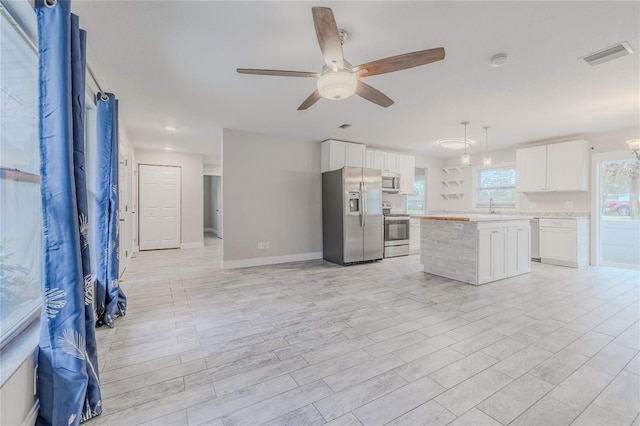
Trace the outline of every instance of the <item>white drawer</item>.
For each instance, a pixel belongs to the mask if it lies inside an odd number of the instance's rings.
[[[550,219],[540,218],[539,222],[539,226],[542,227],[566,228],[577,228],[577,221],[574,219]]]

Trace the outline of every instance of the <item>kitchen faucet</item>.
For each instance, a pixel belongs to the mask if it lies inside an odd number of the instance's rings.
[[[492,214],[496,214],[496,212],[493,198],[490,198],[489,209],[489,213]]]

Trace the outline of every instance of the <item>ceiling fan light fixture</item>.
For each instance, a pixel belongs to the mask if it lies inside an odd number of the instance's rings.
[[[357,77],[347,70],[338,70],[340,71],[326,73],[320,76],[317,81],[317,87],[318,91],[322,97],[331,100],[339,100],[347,98],[355,93],[358,82]]]

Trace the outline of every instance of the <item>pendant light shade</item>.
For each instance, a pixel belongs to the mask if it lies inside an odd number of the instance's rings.
[[[486,129],[485,130],[485,136],[486,144],[485,155],[483,159],[483,166],[486,167],[490,167],[492,164],[492,160],[488,152],[488,132],[489,126],[486,126],[482,128]]]
[[[471,160],[470,156],[467,152],[468,141],[467,140],[467,135],[466,130],[469,123],[468,121],[464,121],[460,123],[464,125],[464,141],[465,151],[461,158],[461,164],[466,166],[471,164]]]

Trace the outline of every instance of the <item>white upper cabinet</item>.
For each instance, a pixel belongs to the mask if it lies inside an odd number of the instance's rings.
[[[544,145],[530,148],[518,149],[516,153],[516,187],[518,192],[531,192],[546,191],[547,183],[546,173],[547,153],[547,147]]]
[[[398,161],[400,177],[400,194],[414,194],[415,167],[415,157],[410,155],[398,154]]]
[[[353,167],[365,167],[365,145],[353,143],[334,140],[327,140],[321,143],[321,172],[323,172],[340,169],[346,166]]]
[[[380,169],[384,173],[399,173],[398,154],[394,153],[374,150],[371,150],[372,154],[371,160],[371,168]]]
[[[589,151],[588,142],[583,140],[572,141],[539,146],[528,148],[518,149],[516,155],[516,175],[517,183],[516,187],[518,192],[576,191],[588,191]]]

